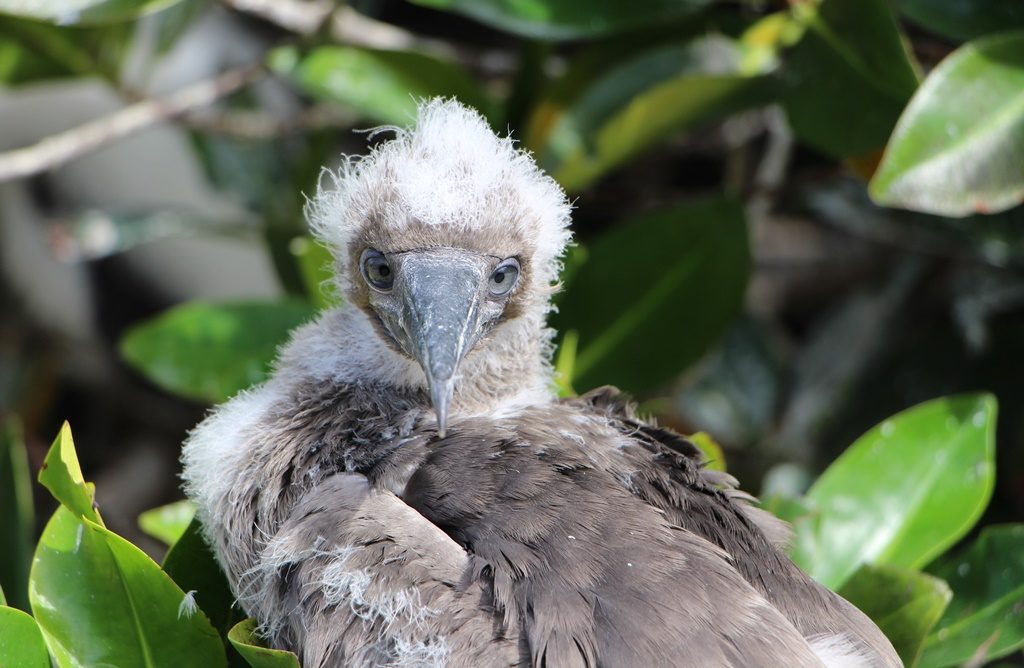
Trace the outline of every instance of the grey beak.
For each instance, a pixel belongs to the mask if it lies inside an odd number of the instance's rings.
[[[401,267],[402,285],[402,319],[407,340],[402,342],[408,352],[416,358],[425,372],[432,402],[437,418],[439,436],[445,436],[448,410],[452,399],[458,365],[479,337],[480,298],[483,269],[478,262],[464,256],[425,252],[404,256]]]

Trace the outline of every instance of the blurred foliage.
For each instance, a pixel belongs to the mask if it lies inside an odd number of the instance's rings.
[[[554,323],[563,334],[555,365],[561,395],[611,382],[647,398],[664,395],[685,375],[678,413],[706,429],[693,437],[711,460],[724,467],[725,449],[774,440],[789,469],[775,469],[767,507],[794,524],[793,559],[865,610],[891,638],[907,665],[948,666],[999,659],[1024,646],[1024,526],[1004,523],[975,529],[991,498],[1019,495],[1024,462],[1009,446],[998,452],[1014,468],[996,480],[996,400],[985,393],[938,398],[882,421],[852,444],[808,489],[806,442],[854,440],[842,430],[855,410],[862,416],[898,397],[934,397],[965,389],[995,391],[1020,405],[1018,364],[1004,352],[962,363],[964,345],[943,334],[901,334],[897,326],[939,261],[958,264],[942,298],[969,350],[1019,351],[1020,327],[1004,317],[1024,302],[1024,207],[1024,5],[1017,0],[803,0],[797,1],[619,0],[415,0],[415,7],[394,3],[279,3],[313,18],[292,22],[242,3],[199,0],[0,0],[0,86],[14,89],[54,79],[95,78],[130,102],[146,95],[126,63],[142,49],[149,70],[215,10],[261,41],[260,59],[288,98],[293,118],[281,123],[262,96],[242,90],[217,107],[226,119],[255,118],[263,123],[215,124],[187,114],[181,119],[211,186],[243,206],[247,219],[210,220],[181,211],[81,211],[62,228],[68,259],[105,257],[159,239],[251,229],[261,232],[287,297],[272,302],[185,303],[131,327],[119,342],[124,360],[153,384],[190,401],[216,403],[263,379],[288,331],[341,301],[331,285],[331,258],[302,225],[303,195],[313,191],[321,166],[335,161],[352,128],[409,122],[418,97],[452,95],[479,108],[497,130],[509,129],[581,206],[577,243],[567,260]],[[60,506],[41,533],[29,575],[33,525],[25,446],[13,418],[0,429],[0,531],[8,539],[1,558],[0,664],[23,665],[296,665],[295,656],[260,648],[253,623],[239,618],[230,592],[187,503],[156,509],[139,519],[145,531],[172,546],[161,566],[105,526],[79,466],[69,427],[61,430],[38,477]],[[799,352],[790,351],[755,313],[749,296],[767,207],[774,205],[787,172],[780,145],[818,170],[846,176],[816,179],[784,193],[817,222],[885,246],[895,268],[879,284],[853,293],[807,330]],[[936,381],[898,392],[907,383],[879,362],[894,355],[913,360]],[[679,189],[669,148],[688,146],[690,183]],[[422,34],[381,9],[398,6],[430,25]],[[1022,429],[1019,416],[1008,410],[1002,431]],[[640,173],[624,196],[621,177]],[[671,195],[645,185],[671,181]]]

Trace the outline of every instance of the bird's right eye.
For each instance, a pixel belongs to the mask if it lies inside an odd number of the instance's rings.
[[[394,280],[394,273],[387,260],[382,253],[374,249],[369,248],[363,251],[360,262],[362,275],[369,285],[379,291],[387,291],[392,288]]]

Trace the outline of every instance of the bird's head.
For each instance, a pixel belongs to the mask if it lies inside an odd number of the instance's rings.
[[[495,135],[483,116],[453,100],[434,99],[420,104],[415,125],[410,129],[388,128],[396,137],[377,146],[366,158],[348,160],[338,172],[327,172],[308,210],[313,229],[335,254],[339,288],[347,300],[367,313],[385,344],[420,363],[442,435],[463,359],[486,344],[497,355],[504,344],[499,335],[503,324],[525,320],[540,336],[560,266],[560,258],[569,239],[569,204],[562,189],[536,166],[530,155],[516,148],[512,140]]]

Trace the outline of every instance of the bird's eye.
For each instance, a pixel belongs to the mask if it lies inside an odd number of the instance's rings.
[[[514,286],[520,274],[520,266],[518,261],[514,258],[508,258],[501,263],[490,276],[489,283],[489,291],[492,296],[503,296],[509,293]]]
[[[369,248],[363,251],[360,262],[361,270],[364,278],[371,287],[381,291],[387,291],[392,288],[394,280],[394,273],[383,253]]]

